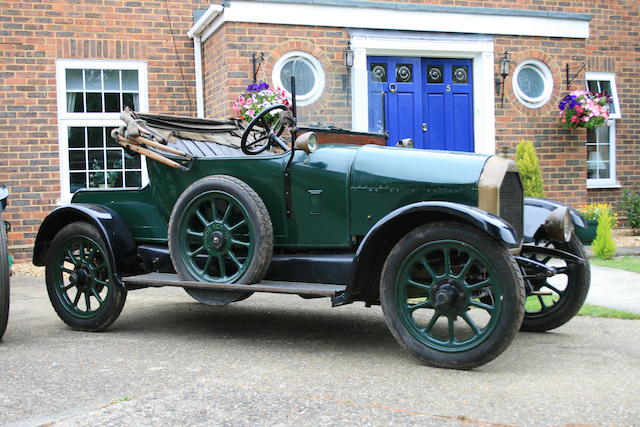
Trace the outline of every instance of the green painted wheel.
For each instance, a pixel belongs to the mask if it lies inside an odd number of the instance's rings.
[[[10,271],[7,238],[4,220],[0,217],[0,339],[1,339],[6,329],[9,311],[10,293]]]
[[[462,224],[444,222],[421,226],[403,237],[391,251],[383,268],[381,283],[381,301],[387,322],[396,339],[413,354],[427,364],[440,367],[467,369],[486,363],[499,355],[514,338],[522,320],[523,312],[524,289],[518,268],[507,249],[475,228]]]
[[[271,222],[263,202],[253,190],[240,180],[227,176],[211,176],[198,181],[185,190],[174,207],[169,224],[169,242],[170,254],[175,268],[182,279],[211,283],[253,283],[262,279],[270,262],[272,251],[272,235]],[[250,294],[234,292],[225,292],[202,289],[186,288],[188,293],[201,302],[213,305],[225,304],[244,298]]]
[[[590,267],[588,263],[583,265],[570,262],[541,253],[533,252],[527,255],[534,260],[555,268],[558,274],[548,278],[533,278],[528,281],[528,289],[542,294],[528,296],[525,305],[525,313],[521,331],[542,332],[556,328],[566,323],[574,317],[583,305],[588,293],[590,285]],[[563,243],[544,240],[538,242],[537,246],[555,248],[575,255],[583,259],[587,259],[583,244],[575,234],[569,242]]]
[[[126,291],[117,284],[106,247],[101,235],[91,224],[76,222],[63,227],[54,238],[48,253],[46,268],[46,280],[48,293],[54,309],[62,320],[74,329],[89,331],[100,331],[105,329],[119,316],[126,298]]]

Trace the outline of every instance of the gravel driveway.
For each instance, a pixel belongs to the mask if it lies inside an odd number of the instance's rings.
[[[13,277],[10,322],[0,349],[0,424],[37,425],[54,422],[58,425],[303,425],[552,425],[579,424],[634,425],[640,415],[640,321],[579,318],[551,333],[538,334],[522,333],[504,354],[489,364],[469,372],[422,367],[396,344],[387,329],[380,308],[365,308],[360,304],[331,309],[328,299],[305,300],[295,296],[255,295],[243,302],[216,309],[193,302],[181,289],[148,289],[131,292],[122,315],[106,333],[83,333],[70,330],[57,318],[47,299],[42,278]]]

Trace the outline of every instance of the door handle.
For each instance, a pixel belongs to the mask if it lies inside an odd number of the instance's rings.
[[[422,123],[422,130],[423,132],[427,132],[428,128],[427,129],[427,125],[426,123]]]

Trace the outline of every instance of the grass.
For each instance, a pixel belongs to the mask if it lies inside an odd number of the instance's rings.
[[[640,319],[640,314],[633,313],[621,310],[613,309],[601,306],[595,305],[585,304],[578,313],[579,316],[592,317],[616,318],[619,319]]]
[[[596,305],[584,304],[577,315],[587,317],[613,318],[622,319],[633,319],[635,320],[640,319],[640,314],[633,313],[629,312]],[[540,303],[537,297],[530,297],[526,299],[525,310],[534,312],[540,310]],[[557,295],[551,296],[545,296],[542,297],[546,304],[552,305],[553,301],[552,298],[557,299]]]
[[[620,257],[616,257],[611,260],[605,260],[595,257],[591,258],[590,262],[595,265],[613,268],[620,269],[633,272],[640,273],[640,257],[632,256],[624,256]]]
[[[123,397],[112,401],[112,404],[125,402],[130,401],[134,399],[134,397],[130,397],[126,396],[128,397]]]

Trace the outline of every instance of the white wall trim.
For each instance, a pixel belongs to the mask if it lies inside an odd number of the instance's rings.
[[[120,113],[68,113],[66,103],[66,69],[74,68],[83,69],[101,69],[138,70],[140,112],[148,112],[148,78],[147,65],[145,61],[124,60],[56,59],[56,74],[57,94],[59,157],[61,192],[56,204],[62,204],[70,202],[72,195],[69,191],[68,136],[67,129],[71,126],[89,127],[94,126],[113,126],[114,128],[123,124],[119,117]],[[146,157],[141,156],[142,179],[142,187],[148,185],[148,178],[146,162]]]
[[[465,12],[431,11],[423,10],[374,8],[349,5],[341,6],[329,5],[242,1],[234,1],[224,8],[221,17],[223,22],[235,22],[352,28],[459,33],[532,36],[580,38],[589,38],[589,21],[568,17],[548,17],[517,15],[517,9],[512,15]]]
[[[367,56],[375,55],[456,58],[472,59],[473,77],[474,150],[476,153],[495,154],[494,62],[494,45],[491,37],[419,35],[404,36],[398,33],[390,32],[385,33],[366,31],[351,31],[351,45],[354,52],[354,66],[352,70],[352,99],[358,101],[352,103],[352,128],[357,131],[368,131],[368,83]]]

